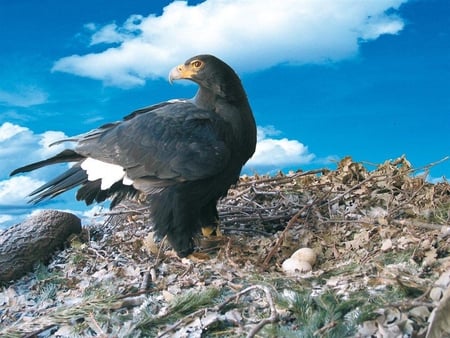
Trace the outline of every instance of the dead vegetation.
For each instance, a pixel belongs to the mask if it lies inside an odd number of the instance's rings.
[[[426,181],[427,168],[415,169],[402,157],[367,170],[364,165],[345,157],[334,171],[322,170],[265,176],[242,177],[239,183],[220,204],[222,237],[198,239],[201,252],[209,257],[204,260],[181,260],[161,242],[155,242],[149,233],[150,222],[144,206],[128,204],[110,214],[105,222],[87,227],[81,237],[73,237],[66,249],[56,254],[48,265],[41,264],[35,272],[3,287],[0,293],[0,336],[13,337],[319,337],[443,337],[450,332],[448,313],[450,301],[450,184],[446,182],[433,184]],[[312,248],[319,258],[311,272],[286,277],[280,269],[282,262],[300,247]]]

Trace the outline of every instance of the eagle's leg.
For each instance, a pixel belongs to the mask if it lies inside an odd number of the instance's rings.
[[[195,211],[194,201],[182,191],[186,190],[176,186],[172,186],[150,197],[150,201],[151,213],[154,224],[154,228],[158,237],[162,238],[166,236],[171,246],[177,253],[179,257],[186,257],[194,251],[194,244],[193,237],[199,230],[197,215]]]
[[[208,201],[202,201],[202,198],[205,194],[204,188],[209,186],[190,183],[185,183],[168,187],[164,190],[151,196],[150,206],[155,230],[157,234],[160,238],[166,236],[171,246],[177,253],[179,257],[185,257],[194,252],[194,238],[201,230],[206,237],[211,236],[220,236],[218,225],[219,224],[217,206],[217,199],[213,199]],[[203,208],[198,206],[204,204]]]
[[[179,257],[185,257],[191,254],[194,250],[194,243],[193,238],[198,231],[198,212],[195,212],[195,207],[182,194],[178,194],[174,201],[173,216],[173,221],[168,230],[167,237],[174,250],[176,251]]]
[[[217,208],[216,206],[218,202],[214,200],[204,207],[201,212],[201,229],[203,236],[207,237],[216,236],[221,236],[219,224],[219,218]]]

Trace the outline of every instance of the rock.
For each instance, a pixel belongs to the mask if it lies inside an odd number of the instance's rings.
[[[442,273],[438,279],[434,284],[437,286],[441,286],[440,287],[445,289],[446,287],[450,285],[450,270],[448,271],[444,271],[446,272]]]
[[[430,297],[433,301],[438,302],[442,298],[443,294],[443,289],[439,287],[435,287],[431,289],[430,293]]]
[[[28,218],[23,222],[13,226],[0,234],[0,281],[8,281],[19,278],[26,273],[32,270],[34,264],[40,261],[44,261],[48,259],[55,249],[61,246],[71,234],[81,232],[81,220],[76,216],[70,213],[53,210],[44,210],[38,214]]]
[[[426,322],[430,315],[430,312],[426,306],[418,306],[413,308],[409,311],[409,315],[415,318],[416,318],[416,323],[418,319],[419,320],[423,323]]]

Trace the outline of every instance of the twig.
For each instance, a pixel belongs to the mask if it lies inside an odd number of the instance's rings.
[[[239,232],[245,232],[257,234],[267,237],[274,235],[271,233],[256,229],[237,228],[233,227],[220,227],[220,230],[224,232],[232,232],[230,231]]]
[[[228,239],[227,246],[226,244],[225,251],[225,256],[228,262],[235,268],[239,268],[239,265],[234,262],[231,258],[230,252],[231,248],[231,239]]]
[[[238,292],[224,300],[222,303],[217,306],[217,310],[220,311],[229,303],[234,300],[236,300],[241,296],[257,288],[261,288],[262,287],[258,285],[255,285],[248,287]]]
[[[91,314],[89,316],[93,326],[94,331],[98,334],[99,337],[103,337],[106,338],[108,337],[104,332],[103,330],[98,323],[95,318],[93,313],[89,313]]]
[[[256,187],[252,186],[252,189],[255,194],[258,195],[276,196],[280,195],[280,191],[271,191],[257,190]]]
[[[134,294],[136,295],[129,295],[125,297],[120,297],[120,301],[118,301],[110,306],[110,308],[115,310],[123,308],[127,308],[129,309],[142,305],[147,299],[143,294],[147,293],[144,291],[140,291],[136,293]]]
[[[252,190],[250,189],[252,188],[251,186],[247,188],[234,195],[227,195],[229,196],[223,199],[229,200],[227,199],[234,199],[238,198]]]
[[[405,301],[401,301],[393,303],[388,304],[385,306],[390,307],[391,307],[403,309],[409,309],[415,307],[421,306],[425,306],[429,308],[433,308],[434,306],[433,302],[416,301],[414,300],[410,301],[406,300]]]
[[[50,325],[44,326],[44,327],[31,333],[26,334],[21,337],[24,338],[32,338],[37,337],[42,333],[46,331],[51,331],[51,333],[56,332],[58,329],[58,325],[54,324],[52,324]]]
[[[322,333],[329,329],[330,329],[336,326],[337,324],[334,320],[323,326],[319,329],[314,332],[313,335],[313,336],[317,336],[322,335]]]
[[[270,315],[269,317],[264,319],[251,329],[252,330],[248,333],[247,338],[251,338],[255,336],[264,326],[268,324],[277,322],[278,320],[278,314],[276,310],[274,302],[270,291],[267,287],[263,286],[257,286],[264,291],[268,304],[269,302],[270,311]]]
[[[349,189],[342,193],[336,196],[332,199],[326,202],[330,204],[340,199],[345,196],[345,195],[358,188],[369,181],[373,179],[388,176],[388,174],[382,174],[378,175],[370,176],[357,184],[349,188]],[[424,166],[425,167],[415,169],[413,168],[407,171],[410,173],[417,171],[421,169],[424,170],[448,160],[450,156],[447,156],[442,159]],[[397,177],[404,175],[404,173],[400,173],[391,177],[391,179]],[[414,195],[412,198],[415,197]]]
[[[229,297],[218,306],[217,307],[217,311],[221,310],[229,303],[234,300],[236,300],[243,295],[253,290],[258,289],[262,290],[265,295],[270,308],[270,317],[266,318],[261,321],[248,333],[247,338],[251,338],[255,336],[265,325],[276,322],[278,319],[278,314],[276,310],[272,295],[268,287],[260,285],[253,285],[239,292],[234,295]]]
[[[310,205],[305,205],[302,209],[297,212],[289,221],[287,225],[283,231],[275,244],[265,259],[262,265],[262,269],[265,270],[267,267],[271,259],[274,255],[283,242],[287,231],[295,224],[301,215]]]
[[[142,212],[147,211],[148,211],[148,207],[142,207],[142,208],[126,210],[122,210],[112,211],[103,212],[95,213],[94,216],[112,216],[130,214],[142,214]]]
[[[179,320],[174,324],[170,326],[161,332],[156,338],[160,338],[163,337],[176,329],[183,323],[192,318],[194,318],[198,315],[204,312],[206,313],[207,309],[200,309],[188,315]]]
[[[145,270],[143,277],[141,284],[140,283],[139,291],[146,292],[149,288],[150,284],[152,280],[151,276],[151,272],[150,269],[146,271]]]
[[[160,243],[159,247],[158,248],[158,252],[154,264],[147,269],[144,273],[143,279],[138,292],[147,293],[149,288],[152,281],[156,279],[155,272],[156,268],[161,261],[162,261],[161,256],[164,254],[162,253],[167,237],[168,236],[164,236]]]
[[[248,338],[252,338],[266,325],[278,321],[278,313],[276,310],[275,304],[273,300],[272,294],[269,288],[265,286],[261,285],[254,285],[244,289],[229,297],[220,304],[210,308],[206,308],[197,310],[192,313],[185,316],[172,325],[167,328],[158,335],[157,338],[163,337],[176,330],[181,324],[190,322],[191,321],[202,313],[204,317],[209,312],[219,312],[223,310],[227,304],[233,301],[237,301],[241,296],[252,291],[253,290],[258,289],[263,291],[270,309],[270,316],[262,320],[250,330],[246,337]]]
[[[89,247],[87,248],[89,252],[93,252],[95,255],[103,260],[107,260],[107,258],[99,253],[100,252],[92,247]],[[105,252],[103,253],[107,255],[107,253],[103,250],[101,251]]]
[[[242,223],[261,220],[259,221],[270,221],[283,220],[292,217],[288,215],[284,214],[283,215],[271,216],[261,217],[261,215],[255,216],[239,217],[223,220],[222,219],[221,223]]]
[[[388,217],[392,218],[392,215],[396,212],[397,212],[403,208],[413,200],[417,195],[425,186],[425,181],[409,198],[401,203],[391,210],[390,209]]]
[[[260,179],[256,179],[251,181],[238,183],[236,187],[240,187],[239,188],[243,187],[250,186],[256,183],[260,184],[261,183],[267,183],[272,182],[283,183],[288,182],[296,178],[309,175],[313,175],[326,172],[328,169],[323,168],[321,169],[311,170],[309,171],[296,173],[290,176],[281,176],[271,177]]]
[[[370,176],[369,177],[351,187],[344,192],[325,202],[324,203],[322,206],[328,204],[330,205],[331,204],[337,201],[352,191],[360,187],[371,180],[382,177],[387,176],[386,174],[382,174],[378,175]]]
[[[318,336],[323,334],[321,333],[323,333],[329,329],[334,327],[338,324],[337,323],[336,321],[331,321],[331,322],[325,325],[319,329],[314,332],[313,335],[314,336]]]
[[[435,224],[429,223],[425,223],[414,221],[410,221],[408,222],[404,220],[392,220],[391,222],[394,224],[403,226],[408,225],[416,227],[418,227],[429,230],[442,230],[446,225]]]
[[[158,249],[157,255],[155,260],[155,264],[153,264],[151,268],[156,268],[161,261],[162,259],[161,257],[164,255],[163,252],[165,244],[167,240],[167,235],[165,235],[162,239],[159,244]]]
[[[415,168],[417,169],[412,169],[411,172],[422,170],[427,170],[432,167],[442,163],[450,159],[450,156],[445,156],[445,157],[441,159],[423,166],[424,167]]]

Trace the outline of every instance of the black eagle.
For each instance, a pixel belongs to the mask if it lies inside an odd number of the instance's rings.
[[[52,164],[66,162],[76,162],[72,167],[31,193],[33,204],[54,197],[72,188],[80,186],[76,196],[78,200],[84,200],[87,205],[110,199],[112,208],[123,199],[141,193],[147,194],[156,233],[162,237],[166,235],[170,243],[180,257],[188,256],[194,249],[193,237],[203,227],[211,226],[218,220],[217,202],[238,179],[242,167],[254,152],[256,144],[256,125],[245,91],[238,76],[231,67],[213,55],[197,55],[171,70],[168,80],[189,79],[198,84],[199,88],[194,98],[170,100],[135,111],[121,121],[107,124],[81,135],[58,142],[75,142],[74,149],[67,149],[53,157],[14,170],[11,175],[30,171]]]

